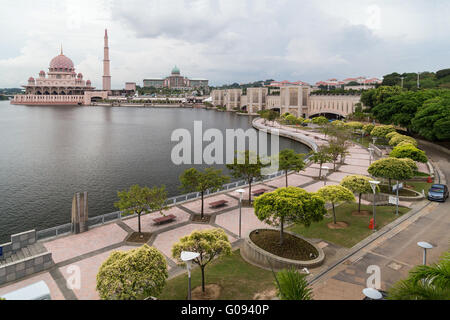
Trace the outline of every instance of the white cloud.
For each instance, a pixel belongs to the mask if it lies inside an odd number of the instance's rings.
[[[436,70],[447,66],[450,46],[446,36],[450,23],[448,19],[450,4],[444,0],[427,1],[413,0],[406,7],[403,1],[379,0],[320,1],[270,0],[174,0],[170,1],[154,0],[115,1],[99,0],[40,1],[20,0],[5,6],[0,24],[2,43],[0,47],[0,87],[16,87],[26,82],[28,77],[46,69],[51,58],[58,54],[60,43],[64,44],[64,51],[75,63],[77,70],[92,80],[95,86],[101,86],[104,27],[109,29],[113,80],[114,87],[121,88],[127,80],[140,82],[147,77],[164,77],[176,63],[187,77],[208,77],[213,84],[250,81],[271,78],[314,82],[326,78],[362,75],[379,76],[394,71]]]

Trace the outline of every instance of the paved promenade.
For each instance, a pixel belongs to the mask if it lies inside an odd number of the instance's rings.
[[[47,241],[42,244],[51,252],[56,265],[52,269],[19,281],[0,287],[0,295],[15,289],[21,288],[40,280],[44,280],[50,288],[52,299],[78,299],[82,300],[99,298],[95,289],[97,272],[100,266],[113,251],[120,250],[127,251],[139,246],[124,242],[128,235],[137,229],[137,218],[131,218],[95,228],[84,234],[67,236]],[[240,244],[238,233],[239,211],[237,194],[231,191],[205,198],[205,213],[211,216],[210,224],[200,224],[192,221],[193,214],[200,212],[201,200],[196,200],[172,207],[165,213],[176,215],[176,221],[167,225],[157,226],[153,224],[153,219],[159,217],[158,213],[142,216],[142,228],[144,232],[151,232],[153,235],[148,244],[157,248],[167,257],[170,275],[174,276],[184,271],[176,265],[171,255],[171,248],[180,238],[190,234],[193,230],[202,230],[219,227],[225,230],[235,248]],[[346,275],[355,276],[351,282],[341,274],[337,279],[332,277],[328,281],[319,283],[314,287],[317,298],[361,298],[357,293],[360,288],[354,286],[356,282],[361,283],[365,276],[359,271],[344,271]],[[368,175],[369,157],[368,151],[362,147],[355,145],[349,149],[350,153],[343,165],[339,165],[337,172],[330,172],[327,178],[327,185],[337,185],[347,174],[359,174]],[[318,180],[319,169],[318,165],[311,165],[299,174],[290,174],[289,185],[303,188],[313,193],[323,186],[324,182]],[[311,239],[325,250],[327,257],[325,265],[317,269],[311,270],[312,276],[318,275],[348,253],[349,249],[339,247],[318,239]],[[244,237],[257,228],[269,227],[257,219],[252,208],[243,208],[242,230]],[[285,187],[285,176],[270,181],[253,185],[253,190],[264,188],[270,191],[280,187]],[[400,258],[396,260],[401,265],[400,272],[402,277],[408,268],[417,262],[419,255],[411,253],[411,260],[404,261]],[[74,270],[81,270],[81,288],[70,288],[66,285],[72,278]],[[319,145],[327,143],[324,134],[303,131]],[[228,200],[228,206],[217,209],[209,209],[209,204],[219,200]],[[396,244],[401,243],[402,239],[395,239],[389,242],[392,251],[404,252]],[[390,253],[380,250],[370,253],[375,257],[384,257]],[[342,294],[336,296],[333,290],[340,290],[346,286],[352,289],[342,290]],[[430,260],[434,260],[438,250],[431,252]],[[417,230],[410,230],[411,235],[418,236]],[[339,289],[330,290],[330,283]],[[285,130],[291,130],[295,135],[295,129],[284,127]],[[326,164],[329,168],[333,168],[333,164]],[[346,282],[344,286],[336,281]],[[372,261],[364,260],[364,265]]]

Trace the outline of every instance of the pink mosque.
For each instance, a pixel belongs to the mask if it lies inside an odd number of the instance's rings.
[[[48,72],[40,71],[38,78],[29,77],[28,84],[23,86],[25,89],[25,94],[15,96],[11,103],[25,105],[90,105],[93,99],[106,99],[111,91],[111,82],[109,52],[108,37],[107,29],[105,30],[104,45],[104,57],[103,68],[104,72],[103,79],[103,90],[95,90],[90,80],[84,81],[82,73],[76,73],[73,61],[63,54],[61,47],[61,53],[50,61]]]

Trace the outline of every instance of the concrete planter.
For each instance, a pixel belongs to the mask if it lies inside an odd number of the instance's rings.
[[[307,242],[316,249],[319,255],[316,259],[308,261],[293,260],[280,257],[266,251],[257,246],[250,238],[246,238],[241,251],[241,255],[245,261],[264,269],[269,270],[273,267],[277,271],[284,269],[296,268],[294,269],[313,268],[318,267],[322,265],[325,259],[325,254],[321,248],[299,236],[293,233],[285,231],[286,233],[301,239]],[[258,230],[254,230],[252,233]]]

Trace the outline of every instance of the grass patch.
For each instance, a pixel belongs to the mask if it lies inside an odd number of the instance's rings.
[[[431,176],[429,175],[431,174],[427,173],[416,171],[414,174],[415,177],[426,177]]]
[[[255,294],[275,288],[273,275],[272,272],[261,269],[247,263],[241,258],[239,249],[230,256],[219,258],[210,265],[206,267],[205,275],[206,279],[206,284],[216,284],[220,286],[222,290],[219,300],[252,300]],[[187,291],[188,279],[186,274],[169,280],[163,292],[159,298],[162,300],[185,300],[187,297]],[[201,271],[197,267],[192,273],[192,289],[201,286]]]
[[[312,238],[321,239],[341,246],[350,248],[373,233],[373,231],[369,229],[369,224],[371,217],[362,217],[352,216],[352,212],[358,210],[358,204],[344,204],[336,208],[336,212],[337,220],[349,223],[349,228],[332,230],[328,228],[328,224],[332,222],[333,218],[326,218],[322,221],[318,223],[313,223],[308,229],[302,225],[295,225],[289,228],[289,230],[307,238]],[[376,211],[376,218],[377,228],[379,229],[393,221],[397,218],[394,206],[377,206]],[[360,210],[366,210],[372,212],[373,206],[362,205]],[[400,215],[407,213],[411,209],[399,207],[399,211]],[[332,214],[332,210],[328,211]]]
[[[421,182],[411,181],[407,181],[406,184],[407,185],[412,187],[412,189],[420,193],[422,193],[422,190],[424,190],[426,194],[430,188],[434,183]]]

